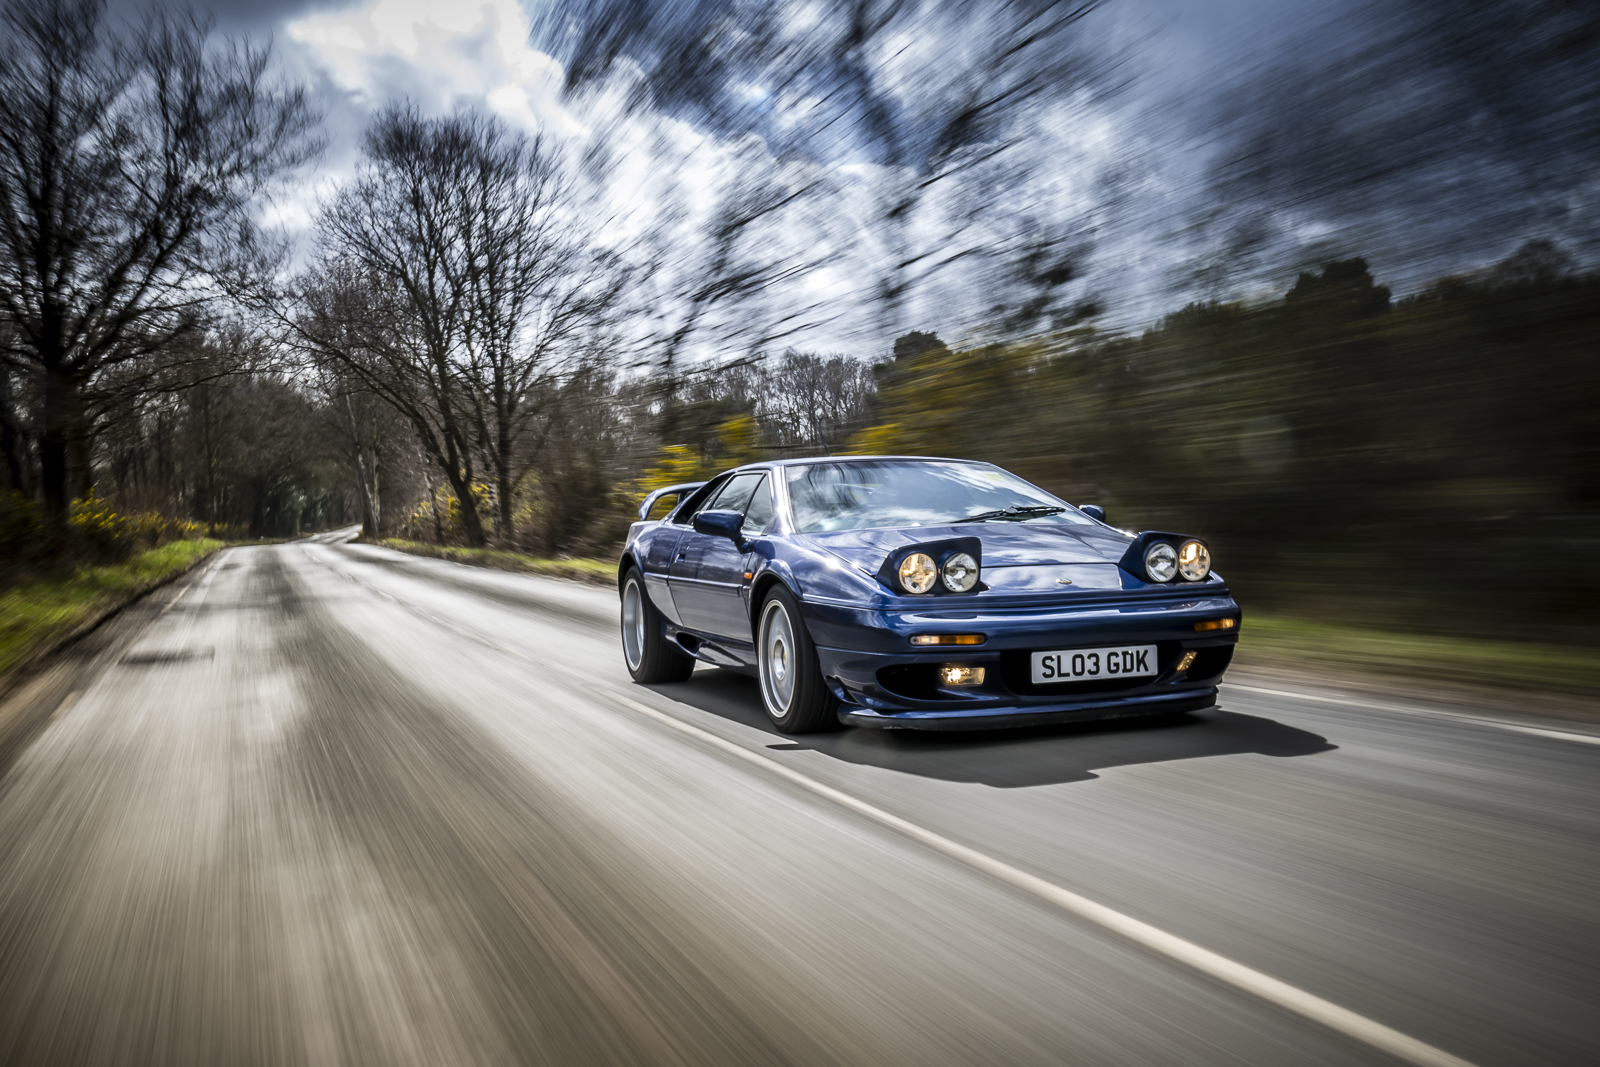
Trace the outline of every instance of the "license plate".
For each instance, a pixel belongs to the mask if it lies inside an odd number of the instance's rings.
[[[1035,685],[1109,678],[1152,676],[1157,674],[1157,645],[1036,652],[1031,656],[1032,681]]]

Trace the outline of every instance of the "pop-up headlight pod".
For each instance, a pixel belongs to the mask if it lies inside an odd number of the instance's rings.
[[[982,590],[981,573],[982,543],[979,537],[961,537],[904,546],[890,553],[877,573],[877,577],[885,586],[901,594],[923,596],[968,594]]]

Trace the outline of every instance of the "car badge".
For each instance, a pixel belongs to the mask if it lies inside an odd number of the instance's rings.
[[[1071,579],[1067,578],[1061,578],[1057,580],[1058,584],[1069,585],[1073,584]]]

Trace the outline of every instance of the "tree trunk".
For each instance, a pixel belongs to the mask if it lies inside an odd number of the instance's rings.
[[[503,468],[496,474],[498,503],[498,534],[504,548],[511,549],[516,548],[513,521],[512,481],[508,472]]]
[[[58,372],[47,372],[45,376],[39,442],[41,488],[47,519],[58,520],[64,517],[70,505],[69,470],[69,456],[71,445],[75,384],[69,377]]]
[[[478,548],[486,547],[487,541],[470,478],[463,478],[454,471],[449,471],[447,476],[456,495],[460,509],[464,530],[469,547]]]
[[[473,490],[473,473],[469,454],[457,450],[457,439],[450,433],[448,425],[444,443],[444,461],[440,466],[457,498],[469,547],[478,548],[486,547],[486,539]]]
[[[370,493],[365,502],[366,507],[370,510],[372,526],[369,536],[375,539],[382,537],[381,514],[380,456],[378,450],[374,447],[370,463]]]
[[[498,534],[504,548],[514,549],[513,507],[512,448],[508,417],[502,416],[497,427],[496,457],[496,486],[498,510]]]
[[[355,414],[350,394],[345,392],[345,411],[362,511],[362,537],[376,540],[380,536],[378,514],[376,481],[377,477],[376,460],[369,465],[365,448],[361,438],[360,425]]]
[[[92,458],[92,441],[89,427],[81,412],[75,412],[70,422],[69,453],[70,469],[69,476],[70,496],[74,499],[82,499],[90,496],[94,493],[95,481]]]
[[[18,422],[14,419],[11,395],[11,370],[0,366],[0,449],[5,452],[7,487],[18,492],[27,493],[27,485],[21,462],[22,433]]]
[[[356,471],[362,511],[362,537],[376,540],[380,536],[377,513],[376,490],[373,482],[376,476],[375,470],[370,472],[364,450],[358,446],[356,450]]]
[[[209,385],[201,387],[204,391],[196,396],[203,415],[202,421],[205,494],[204,512],[208,525],[208,537],[216,537],[217,507],[216,474],[216,445],[213,422],[213,394]]]

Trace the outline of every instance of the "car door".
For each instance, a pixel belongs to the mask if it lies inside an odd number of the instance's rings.
[[[677,546],[683,535],[682,528],[668,524],[663,524],[657,528],[648,532],[642,555],[642,571],[645,588],[652,601],[672,623],[681,625],[681,618],[672,599],[669,587],[669,574],[675,560]]]
[[[718,544],[711,547],[700,559],[697,588],[705,613],[694,628],[721,637],[750,644],[752,637],[744,574],[754,560],[750,553],[740,552],[728,538],[713,538]],[[720,501],[716,507],[742,510],[744,518],[741,532],[748,541],[764,532],[772,517],[773,502],[770,478],[762,476],[740,508],[735,502]]]
[[[662,524],[673,529],[672,548],[661,565],[661,575],[666,583],[667,597],[673,608],[667,615],[675,624],[693,628],[683,615],[683,605],[694,600],[694,575],[699,568],[702,546],[698,540],[707,535],[694,533],[694,515],[707,509],[729,484],[724,483],[708,485],[697,505],[692,502],[673,517],[675,522]]]
[[[743,555],[728,538],[695,532],[691,528],[680,537],[671,574],[672,596],[681,616],[681,625],[694,631],[750,643],[749,623],[743,608]],[[766,476],[762,471],[737,474],[698,510],[733,510],[745,513],[757,491],[764,487]]]

